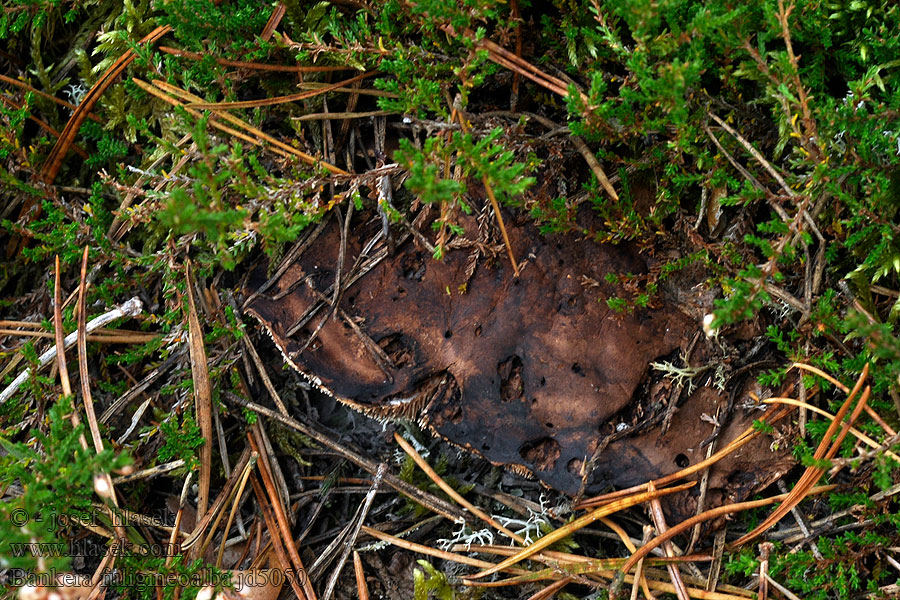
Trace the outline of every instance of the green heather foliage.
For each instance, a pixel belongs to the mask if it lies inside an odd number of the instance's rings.
[[[304,230],[341,203],[374,209],[377,199],[371,179],[333,176],[320,166],[287,158],[213,126],[220,116],[175,107],[145,92],[134,80],[161,80],[211,102],[265,99],[371,72],[361,85],[379,92],[347,110],[383,110],[402,137],[394,154],[375,158],[400,164],[405,182],[388,213],[397,221],[420,203],[438,207],[436,260],[478,209],[484,180],[508,210],[530,215],[544,233],[573,232],[598,241],[635,244],[664,259],[652,274],[609,273],[605,282],[619,291],[606,302],[618,314],[653,305],[679,273],[701,264],[716,295],[715,325],[724,328],[764,315],[770,354],[810,363],[849,383],[870,363],[873,407],[896,427],[900,370],[900,106],[900,5],[893,0],[736,2],[721,0],[442,0],[363,2],[290,1],[274,35],[260,36],[276,3],[250,0],[1,0],[0,59],[27,86],[76,105],[125,50],[138,56],[95,106],[74,140],[88,159],[70,152],[54,184],[40,184],[40,171],[57,139],[33,118],[61,132],[72,112],[37,93],[1,83],[0,132],[0,224],[4,241],[28,239],[0,268],[3,314],[19,311],[14,299],[48,289],[47,266],[59,254],[69,292],[85,245],[92,259],[87,304],[92,315],[140,292],[147,306],[139,325],[163,335],[145,344],[113,349],[92,344],[98,396],[108,403],[124,390],[118,368],[147,369],[170,357],[185,329],[185,263],[192,260],[198,281],[232,289],[262,252],[277,261]],[[45,526],[51,517],[89,509],[92,476],[123,463],[111,453],[82,452],[55,383],[43,371],[0,408],[0,486],[18,482],[23,494],[0,508],[0,542],[67,540],[68,530]],[[808,551],[777,547],[769,571],[802,598],[845,598],[896,580],[877,549],[896,544],[900,523],[890,506],[865,506],[871,526],[820,540],[821,562]],[[355,139],[357,173],[371,167],[371,122],[297,120],[304,114],[345,111],[348,94],[341,93],[228,112],[289,145],[346,169],[344,149]],[[497,122],[510,108],[511,72],[490,60],[480,41],[488,39],[512,51],[520,34],[525,60],[569,85],[566,98],[520,77],[516,109],[550,119],[584,141],[614,182],[619,201],[609,198],[569,143],[551,146],[561,132],[540,130],[523,115]],[[188,409],[175,416],[166,405],[154,409],[121,453],[152,452],[157,463],[182,457],[193,470],[201,433]],[[222,320],[205,323],[214,397],[247,395],[236,369],[243,329],[233,311]],[[881,455],[853,475],[873,492],[893,485],[897,466]],[[424,561],[416,572],[415,597],[450,597],[452,590],[443,574]],[[346,67],[346,71],[301,74],[221,65],[219,59],[290,65]],[[807,465],[826,430],[821,420],[808,423],[808,438],[794,443],[796,459]],[[727,573],[737,582],[758,568],[758,555],[747,547],[729,558]],[[162,398],[184,398],[191,390],[190,372],[180,371],[158,389]],[[807,390],[819,385],[825,408],[835,411],[844,398],[819,378],[803,377]],[[18,508],[48,517],[23,529],[9,528],[9,512]],[[137,41],[161,24],[173,30],[153,47]],[[777,367],[759,381],[777,387],[796,375]],[[840,490],[826,500],[836,509],[862,501]],[[545,171],[565,184],[564,191],[544,193]],[[49,417],[22,428],[22,419],[45,406]],[[423,487],[430,486],[409,462],[401,473]],[[172,572],[192,572],[202,567],[178,559]],[[38,349],[30,342],[20,352],[34,366]],[[125,565],[136,570],[159,567],[132,557]],[[575,218],[593,210],[596,225],[586,228]],[[31,559],[3,562],[0,566],[36,567]],[[881,429],[864,421],[858,427],[877,437]],[[159,46],[174,47],[194,55],[163,52]],[[849,438],[839,456],[853,456]],[[75,324],[68,308],[67,331]]]
[[[39,560],[43,560],[47,569],[65,570],[69,563],[68,554],[38,550],[22,552],[14,546],[21,544],[58,542],[71,526],[80,521],[102,524],[102,512],[92,507],[94,477],[130,462],[124,455],[116,456],[109,448],[98,454],[93,447],[83,448],[79,440],[86,434],[84,425],[74,428],[69,423],[73,404],[66,398],[62,398],[48,410],[48,431],[31,430],[31,443],[12,442],[0,436],[0,446],[4,451],[0,461],[0,485],[18,484],[23,490],[23,494],[13,500],[0,503],[0,568],[35,569]]]

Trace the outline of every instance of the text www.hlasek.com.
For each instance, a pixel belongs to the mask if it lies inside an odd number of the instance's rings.
[[[112,548],[90,543],[85,540],[83,543],[75,542],[45,542],[9,543],[9,549],[11,556],[18,558],[28,557],[37,558],[81,557],[85,558],[94,557],[101,557],[111,554],[118,556],[134,554],[139,555],[161,557],[177,554],[179,549],[166,543],[158,544],[145,544],[129,549],[122,545],[114,544]]]

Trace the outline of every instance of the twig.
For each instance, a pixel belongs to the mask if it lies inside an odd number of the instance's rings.
[[[386,465],[383,463],[379,465],[373,480],[372,486],[366,497],[359,513],[355,520],[355,524],[348,538],[344,540],[344,549],[330,578],[323,596],[323,600],[329,600],[339,577],[349,555],[356,541],[363,523],[368,513],[386,471]],[[358,554],[354,554],[355,558],[358,559]]]
[[[798,508],[797,505],[791,508],[791,513],[801,530],[810,541],[809,546],[815,558],[820,561],[824,559],[816,543],[812,540],[809,525],[806,518]],[[783,480],[778,480],[777,485],[779,489],[782,493],[787,494],[788,492],[787,486]]]
[[[659,535],[664,534],[668,529],[659,499],[655,498],[650,500],[649,505],[649,511],[655,527]],[[689,600],[689,596],[686,587],[676,564],[668,564],[667,569],[679,600]],[[663,545],[666,557],[673,557],[674,555],[671,542],[667,541]],[[651,493],[656,489],[651,482],[648,487],[648,492]]]
[[[322,433],[292,418],[282,415],[263,406],[227,392],[224,397],[235,403],[289,427],[307,436],[374,475],[378,468],[377,462],[340,444]],[[453,521],[466,517],[465,513],[453,505],[422,490],[402,480],[390,473],[386,473],[383,480],[394,489],[435,512]]]
[[[713,546],[713,559],[710,565],[706,588],[707,591],[714,591],[717,587],[721,569],[722,561],[724,553],[727,532],[724,528],[716,533]]]
[[[142,303],[136,296],[110,311],[93,319],[85,325],[85,332],[91,332],[102,327],[119,318],[136,316],[142,312]],[[15,380],[0,393],[0,404],[5,403],[30,376],[32,372],[30,366],[17,376]],[[57,348],[55,345],[39,356],[37,368],[42,368],[53,360],[57,355]],[[78,335],[77,331],[65,336],[64,345],[66,349],[76,343]]]
[[[513,252],[512,246],[507,232],[497,199],[486,175],[482,175],[482,182],[492,207],[513,269],[514,275],[517,279],[520,275],[517,262]],[[459,124],[464,134],[468,132],[468,128],[465,115],[460,107],[454,105],[453,110]]]
[[[772,543],[768,542],[760,544],[759,564],[758,587],[758,600],[768,600],[768,568],[769,556],[774,547]]]
[[[284,546],[290,565],[298,576],[306,571],[293,540],[287,516],[277,493],[268,462],[267,457],[264,453],[264,444],[260,434],[261,430],[260,422],[256,422],[248,434],[251,450],[259,455],[257,466],[265,491],[265,496],[258,496],[260,500],[267,498],[272,501],[270,506],[275,520],[276,528],[270,530],[272,540],[280,539]],[[299,584],[300,591],[295,584],[294,589],[299,598],[307,600],[316,600],[316,595],[311,583],[307,577],[303,577]]]

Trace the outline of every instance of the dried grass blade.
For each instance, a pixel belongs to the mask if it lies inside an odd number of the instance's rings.
[[[622,558],[600,559],[587,559],[583,562],[574,562],[560,563],[550,560],[539,554],[534,559],[551,565],[550,567],[501,580],[487,582],[481,581],[470,581],[465,584],[475,587],[500,587],[524,584],[542,580],[555,579],[564,576],[575,578],[580,575],[592,575],[610,579],[614,577],[615,571],[625,563],[626,559]],[[679,562],[683,562],[682,557],[675,557],[677,560],[668,560],[663,558],[645,559],[646,563],[655,566],[664,566]],[[645,594],[649,597],[649,585],[644,578]],[[480,550],[473,546],[472,551]]]
[[[55,259],[54,317],[54,329],[56,348],[56,354],[58,362],[60,380],[64,396],[72,396],[72,390],[67,368],[67,364],[65,356],[65,338],[62,319],[61,270],[59,256],[57,255]],[[73,428],[77,428],[80,423],[80,419],[77,410],[73,410],[71,416]],[[82,447],[86,449],[87,445],[86,439],[81,435],[79,441]]]
[[[180,535],[184,512],[184,508],[187,502],[187,496],[193,476],[193,472],[189,471],[186,476],[182,485],[182,490],[179,499],[179,504],[175,516],[175,520],[169,536],[168,547],[173,549],[180,548],[176,544]],[[166,552],[165,566],[169,567],[173,562],[176,552]],[[182,551],[185,546],[181,546]]]
[[[828,381],[834,385],[844,393],[848,393],[850,389],[835,378],[816,367],[802,363],[795,363],[791,364],[791,368],[796,368],[801,370],[810,372]]]
[[[204,517],[198,520],[193,530],[182,543],[181,550],[188,550],[203,542],[203,534],[209,528],[215,516],[217,517],[227,501],[231,498],[242,474],[251,457],[251,452],[250,448],[245,448],[221,490]],[[191,470],[189,477],[194,474]]]
[[[774,397],[763,400],[764,403],[771,404],[786,404],[804,408],[828,419],[834,422],[835,416],[821,408],[802,401],[790,398]],[[881,445],[855,427],[850,427],[849,433],[871,448],[878,449]],[[886,448],[885,454],[900,463],[900,456]],[[889,431],[885,433],[892,434]]]
[[[612,568],[603,569],[595,568],[591,565],[579,565],[572,565],[562,566],[555,568],[546,568],[536,571],[495,581],[465,581],[466,585],[472,587],[492,588],[497,587],[508,587],[533,583],[538,581],[542,581],[558,579],[564,577],[563,573],[594,574],[607,577],[611,577],[614,572]],[[575,579],[565,576],[566,580],[573,580]]]
[[[644,572],[644,566],[646,559],[642,559],[637,562],[633,579],[630,600],[637,600],[639,591],[643,590],[645,598],[650,599],[652,595],[649,589]],[[653,527],[649,525],[644,525],[642,537],[642,545],[648,544],[653,532]],[[633,553],[637,548],[629,548]],[[615,578],[613,585],[617,584]]]
[[[263,146],[261,141],[225,125],[216,119],[210,118],[208,124],[223,132],[254,145],[259,146]],[[148,93],[176,107],[185,107],[186,105],[178,100],[167,95],[158,89],[137,78],[131,80],[142,89]],[[268,148],[273,152],[287,158],[298,157],[310,164],[315,164],[315,158],[299,151],[288,152],[278,147]],[[185,109],[193,116],[200,117],[202,113],[189,109]],[[121,235],[118,231],[115,238],[119,239]]]
[[[605,505],[542,537],[515,555],[491,568],[471,576],[470,579],[477,579],[490,575],[524,560],[544,549],[603,517],[655,498],[678,492],[692,487],[695,483],[692,482],[652,492],[643,492]]]
[[[216,568],[221,568],[226,544],[228,531],[231,529],[235,516],[240,505],[244,490],[258,459],[258,455],[251,453],[250,458],[243,470],[233,501],[229,515],[223,530],[222,541],[217,556],[215,564]]]
[[[266,23],[260,35],[260,38],[267,41],[270,40],[281,21],[286,13],[286,7],[284,2],[278,2]]]
[[[104,449],[95,412],[90,389],[90,374],[88,369],[86,339],[86,280],[88,255],[89,249],[85,247],[83,253],[81,266],[77,308],[78,314],[77,349],[82,396],[89,428],[96,452],[101,453]]]
[[[507,58],[498,53],[489,51],[488,58],[497,64],[513,72],[529,79],[544,88],[564,98],[568,96],[565,85],[556,85],[551,81],[527,70],[518,65],[516,61]]]
[[[692,598],[697,598],[703,600],[746,600],[747,596],[742,596],[712,591],[708,591],[696,588],[686,588],[688,595]],[[675,594],[675,588],[671,583],[649,579],[648,582],[650,587],[655,590],[666,593]],[[632,580],[632,576],[627,576],[626,581]]]
[[[602,523],[618,535],[630,553],[634,553],[637,549],[626,532],[617,524],[609,518],[604,517],[600,519]],[[639,584],[648,599],[651,595],[642,571],[643,562],[639,562],[636,572],[636,577],[632,596],[634,599]],[[644,538],[643,543],[645,544],[649,541],[649,537],[652,533],[652,527],[648,525],[644,525]]]
[[[870,388],[867,387],[847,423],[843,423],[844,418],[868,375],[869,367],[867,362],[857,382],[826,431],[814,455],[814,460],[830,459],[837,451],[846,435],[867,401],[870,394]],[[822,476],[826,470],[816,467],[809,467],[805,471],[785,502],[772,512],[766,519],[750,532],[732,543],[730,547],[735,548],[758,536],[776,523],[782,518],[807,495],[809,491]],[[832,444],[831,440],[840,425],[842,430]]]
[[[526,60],[517,56],[499,45],[487,39],[479,41],[480,46],[488,51],[491,60],[525,77],[563,97],[568,97],[567,85],[565,81],[547,74]]]
[[[253,108],[282,104],[306,99],[320,95],[359,81],[374,74],[375,73],[370,71],[328,86],[314,90],[308,91],[282,96],[249,101],[225,102],[211,103],[200,101],[187,103],[187,107],[200,110],[207,109],[217,111],[234,109]]]
[[[267,502],[270,498],[256,476],[251,476],[250,480],[267,528],[270,534],[270,540],[280,565],[282,572],[290,566],[291,562],[283,544],[283,538],[279,533],[279,525],[273,513],[273,507]],[[308,600],[303,587],[300,586],[299,577],[287,577],[291,585],[293,591],[299,600]]]
[[[567,577],[545,587],[545,588],[530,596],[528,600],[544,600],[550,598],[558,592],[562,590],[568,584],[573,582],[573,579]]]
[[[573,565],[584,565],[599,564],[598,561],[617,567],[625,564],[630,559],[622,558],[615,558],[597,559],[561,551],[546,550],[536,554],[532,560],[554,565],[561,565],[560,568],[568,568]],[[520,549],[510,546],[488,545],[470,545],[458,544],[452,548],[458,551],[464,549],[479,553],[492,554],[500,556],[513,556],[519,553]],[[707,554],[694,554],[685,556],[667,557],[656,557],[647,560],[649,564],[659,566],[674,563],[708,561],[713,558]]]
[[[197,313],[194,295],[191,263],[188,261],[186,267],[186,286],[190,356],[197,423],[205,442],[200,448],[200,476],[197,506],[197,520],[202,519],[208,509],[212,460],[212,441],[213,437],[212,416],[212,393],[202,329]]]
[[[800,363],[793,363],[792,367],[811,372],[824,379],[830,382],[840,389],[846,394],[849,390],[847,387],[836,379],[816,367]],[[868,415],[876,421],[888,435],[895,435],[896,431],[887,424],[869,405],[865,405],[864,409]]]
[[[488,524],[519,544],[524,546],[526,542],[523,538],[502,525],[464,498],[438,475],[417,451],[395,431],[394,438],[398,444],[414,461],[432,481],[436,484],[452,499]]]
[[[41,177],[44,183],[49,184],[53,182],[60,169],[66,153],[73,142],[78,130],[90,111],[105,91],[135,58],[136,54],[132,50],[128,50],[119,57],[100,77],[88,92],[74,111],[62,133],[51,151],[41,171]],[[153,43],[172,30],[170,26],[159,26],[139,41],[137,45]]]
[[[706,459],[674,473],[652,481],[655,486],[659,487],[689,476],[704,469],[745,445],[760,435],[762,431],[751,426],[744,431],[727,445]],[[587,499],[576,505],[575,509],[585,509],[594,507],[637,492],[646,490],[650,482],[622,490]],[[763,416],[763,420],[769,424],[775,423],[789,414],[793,409],[787,409],[776,412],[770,417]]]
[[[312,66],[290,65],[279,65],[263,63],[231,60],[219,58],[214,58],[215,62],[220,65],[261,71],[288,72],[297,73],[308,73],[341,71],[354,70],[353,67],[345,66]],[[193,60],[202,60],[205,54],[192,52],[166,46],[160,46],[158,50],[164,53]]]
[[[347,559],[353,547],[356,543],[362,524],[367,517],[376,494],[384,476],[387,470],[387,464],[381,463],[373,479],[372,485],[355,517],[355,523],[352,527],[348,535],[344,540],[344,548],[333,571],[332,575],[328,582],[323,596],[323,600],[329,600],[331,597]]]
[[[252,450],[260,456],[257,465],[263,484],[268,495],[273,501],[271,506],[276,520],[277,528],[288,555],[294,573],[299,574],[307,572],[300,557],[291,534],[290,526],[284,508],[279,500],[280,496],[277,492],[271,472],[269,464],[270,459],[265,450],[260,423],[257,420],[248,436]],[[308,577],[303,577],[300,583],[304,595],[297,595],[308,600],[316,600],[316,594]]]
[[[791,494],[781,494],[767,498],[726,505],[715,508],[694,516],[672,527],[637,550],[622,567],[623,572],[628,573],[639,560],[649,555],[651,551],[660,545],[698,524],[719,516],[727,515],[784,501],[788,498]],[[809,495],[822,493],[836,489],[835,485],[815,487],[809,491]]]
[[[77,310],[78,316],[77,335],[76,339],[80,381],[83,402],[89,429],[94,445],[95,450],[98,454],[102,452],[104,448],[94,408],[90,387],[90,374],[88,368],[86,340],[87,334],[86,311],[86,289],[88,250],[87,245],[83,251],[78,292]],[[103,499],[110,502],[113,506],[118,507],[118,503],[113,482],[109,473],[100,473],[94,481],[95,492]],[[124,541],[126,535],[124,527],[116,515],[112,515],[117,538]]]
[[[236,135],[256,145],[262,145],[262,140],[286,152],[299,158],[308,164],[321,166],[330,172],[336,174],[349,176],[349,173],[329,163],[319,160],[314,157],[272,137],[235,116],[223,111],[213,111],[215,115],[243,129],[259,139],[247,138],[235,131],[219,123],[214,123],[212,118],[209,123],[231,134]],[[153,85],[187,102],[202,102],[202,99],[182,89],[161,80],[153,80]],[[163,98],[174,105],[189,106],[180,104],[170,98]],[[136,78],[132,80],[141,87],[145,89]],[[200,114],[196,112],[191,114]]]
[[[539,574],[540,579],[546,579],[559,573],[554,573],[552,569],[546,569],[533,573],[493,582],[478,582],[464,581],[466,585],[474,587],[505,587],[533,582]],[[692,598],[698,598],[708,600],[744,600],[755,596],[747,591],[746,596],[706,590],[690,587],[686,587],[687,594]],[[676,594],[676,589],[671,583],[652,579],[647,579],[647,585],[649,589],[661,592]],[[595,572],[601,577],[608,579],[613,577],[613,572]],[[624,578],[625,583],[633,584],[636,578],[627,574]],[[734,591],[743,591],[738,588]],[[653,562],[658,562],[655,558]]]
[[[393,98],[399,98],[398,94],[390,92],[368,88],[355,88],[341,87],[330,91],[335,92],[339,92],[343,93],[364,95],[376,97]],[[301,82],[296,85],[299,89],[308,90],[318,90],[329,85],[319,82],[314,82],[308,81],[306,82]]]
[[[490,562],[438,549],[408,541],[367,526],[362,526],[361,530],[365,533],[379,540],[387,542],[397,547],[421,554],[466,565],[482,568],[487,568],[494,565]],[[521,569],[512,570],[519,574],[527,572]]]

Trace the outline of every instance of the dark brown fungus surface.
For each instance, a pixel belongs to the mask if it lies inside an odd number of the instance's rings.
[[[636,393],[647,379],[650,362],[683,349],[700,326],[671,303],[623,314],[609,310],[606,300],[611,290],[603,282],[605,273],[644,273],[648,268],[641,256],[627,245],[604,245],[567,235],[543,236],[531,225],[519,226],[507,221],[514,254],[520,261],[521,278],[516,280],[502,254],[495,260],[481,260],[469,279],[470,251],[451,250],[438,262],[407,238],[390,256],[379,242],[363,257],[359,253],[380,229],[379,222],[362,220],[351,228],[343,272],[345,287],[337,316],[327,318],[314,345],[301,352],[311,331],[329,314],[337,260],[341,238],[335,220],[263,295],[257,295],[246,307],[266,328],[291,364],[337,399],[374,416],[413,418],[454,444],[480,454],[493,463],[528,472],[555,489],[574,495],[587,483],[588,491],[633,485],[702,460],[700,442],[710,434],[711,426],[700,418],[702,412],[714,413],[719,394],[693,394],[679,410],[667,435],[660,439],[658,426],[612,441],[591,459],[619,422],[633,420]],[[726,486],[728,466],[716,484]],[[350,318],[358,328],[342,326]]]

